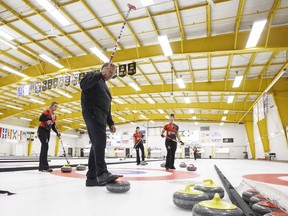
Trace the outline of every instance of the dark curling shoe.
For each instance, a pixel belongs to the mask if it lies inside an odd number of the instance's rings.
[[[97,179],[97,178],[93,179],[87,179],[86,181],[86,185],[87,187],[94,186],[106,186],[106,182],[104,182],[100,184]]]
[[[97,179],[99,183],[100,184],[104,183],[107,184],[107,183],[115,181],[118,177],[118,175],[113,175],[113,174],[109,172],[106,172],[104,173],[100,176],[97,177]]]
[[[53,172],[53,169],[49,168],[47,169],[39,169],[40,172]]]

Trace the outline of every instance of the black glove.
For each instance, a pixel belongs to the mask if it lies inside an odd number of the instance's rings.
[[[57,135],[60,139],[61,136],[61,133],[59,132],[58,131]]]
[[[164,138],[165,137],[164,134],[161,134],[161,137]]]
[[[181,141],[179,141],[181,145],[184,145],[184,142],[180,140]]]

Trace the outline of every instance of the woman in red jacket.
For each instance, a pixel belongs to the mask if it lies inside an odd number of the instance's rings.
[[[177,148],[177,143],[176,136],[181,145],[185,144],[181,141],[179,133],[179,126],[174,123],[174,114],[171,114],[169,118],[169,123],[164,126],[161,132],[161,137],[163,138],[165,137],[164,133],[166,130],[166,135],[165,146],[167,151],[166,162],[165,166],[166,170],[173,169],[175,169],[174,163],[175,159],[175,155]]]
[[[56,111],[58,107],[58,103],[56,102],[52,102],[48,109],[44,110],[41,115],[39,119],[40,123],[37,133],[41,143],[41,149],[39,161],[39,171],[44,172],[51,172],[53,171],[49,166],[47,158],[48,157],[48,153],[50,136],[51,129],[56,133],[59,139],[61,135],[57,129],[56,124],[56,118],[55,111]]]
[[[145,157],[143,141],[144,134],[143,136],[141,132],[140,133],[140,128],[138,127],[136,127],[136,130],[133,136],[134,140],[134,147],[136,150],[136,159],[137,165],[140,165],[140,159],[139,148],[141,151],[141,158],[144,163],[145,161]]]

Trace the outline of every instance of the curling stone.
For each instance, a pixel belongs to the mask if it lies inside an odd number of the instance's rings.
[[[82,164],[80,164],[76,166],[76,170],[79,171],[84,171],[86,168],[86,166]]]
[[[213,182],[213,180],[209,179],[205,179],[207,180],[203,180],[204,184],[199,184],[194,187],[195,190],[199,190],[204,192],[205,193],[209,196],[209,199],[213,199],[213,198],[216,192],[217,193],[218,193],[221,198],[225,197],[224,196],[224,189],[220,187]]]
[[[265,201],[267,199],[265,197],[260,194],[257,194],[253,196],[249,199],[249,206],[252,207],[252,205],[261,201]]]
[[[61,167],[61,171],[65,173],[71,172],[72,170],[72,166],[71,168],[70,164],[65,164],[65,165]]]
[[[192,215],[195,216],[242,216],[243,214],[242,210],[235,205],[227,202],[222,201],[218,193],[217,192],[212,200],[202,201],[195,205],[192,210]]]
[[[181,162],[179,166],[181,168],[186,168],[187,166],[188,165],[184,162]]]
[[[248,205],[250,200],[251,197],[256,195],[260,193],[253,189],[249,189],[245,191],[242,193],[242,198]]]
[[[146,161],[142,161],[141,160],[140,165],[144,166],[148,164]]]
[[[114,193],[124,193],[130,190],[130,182],[126,181],[116,180],[116,181],[108,183],[106,186],[107,190]]]
[[[197,170],[197,166],[196,168],[193,164],[189,164],[186,169],[188,170],[186,171],[196,171]]]
[[[257,203],[256,203],[252,205],[252,209],[254,213],[258,216],[262,216],[263,215],[271,212],[274,211],[280,210],[278,206],[274,205],[272,202],[268,201],[262,201]]]
[[[197,190],[191,190],[189,189],[195,185],[193,184],[188,184],[185,188],[184,190],[180,190],[175,192],[173,195],[173,201],[176,206],[180,208],[192,210],[193,206],[199,202],[204,200],[208,200],[209,199],[208,195],[201,191]]]
[[[160,164],[161,167],[165,167],[165,164],[167,163],[164,162]]]
[[[276,210],[278,211],[273,211],[262,216],[288,216],[288,213],[285,212],[281,210]]]

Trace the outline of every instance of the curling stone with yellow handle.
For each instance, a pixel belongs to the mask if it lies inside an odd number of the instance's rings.
[[[64,173],[68,173],[72,172],[72,166],[71,168],[70,164],[65,164],[65,165],[61,167],[61,171]]]
[[[194,186],[194,184],[188,184],[185,188],[184,190],[180,190],[176,191],[173,195],[173,201],[176,206],[180,208],[192,210],[193,206],[199,202],[204,200],[208,200],[209,199],[208,195],[201,191],[192,189],[190,188]]]
[[[202,201],[195,205],[192,210],[192,216],[242,216],[243,214],[242,210],[235,205],[221,200],[221,199],[218,193],[217,192],[212,200]]]
[[[206,179],[202,181],[205,183],[203,184],[199,184],[194,187],[195,190],[199,190],[204,192],[205,193],[209,196],[209,199],[213,199],[214,195],[217,193],[219,194],[222,199],[224,196],[224,189],[221,187],[217,185],[213,182],[214,181],[210,179]]]

